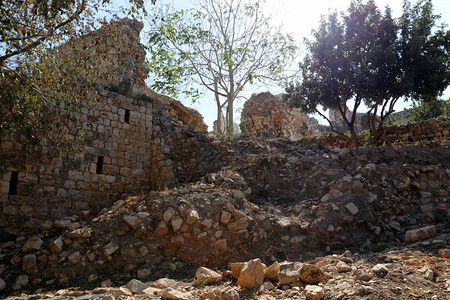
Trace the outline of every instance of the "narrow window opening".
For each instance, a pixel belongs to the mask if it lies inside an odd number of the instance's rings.
[[[15,195],[17,194],[18,178],[18,174],[20,174],[16,171],[12,171],[10,181],[9,190],[8,194],[11,195]]]
[[[129,124],[130,122],[130,110],[127,110],[126,108],[124,118],[125,123]]]
[[[103,169],[104,157],[102,156],[98,156],[96,169],[96,173],[99,174],[103,174]]]

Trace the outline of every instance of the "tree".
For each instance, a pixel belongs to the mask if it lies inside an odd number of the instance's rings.
[[[450,100],[437,100],[431,101],[426,102],[421,100],[418,104],[414,103],[414,106],[408,112],[408,117],[411,122],[419,122],[434,118],[441,116],[450,116]]]
[[[0,90],[0,130],[6,130],[13,135],[24,135],[39,140],[53,149],[76,150],[85,139],[86,130],[89,122],[101,115],[101,108],[104,104],[98,94],[97,86],[99,78],[92,69],[94,56],[90,55],[86,46],[81,45],[83,39],[78,39],[79,35],[95,28],[97,22],[93,9],[104,4],[107,5],[111,1],[85,0],[53,1],[0,1]],[[133,10],[143,9],[143,0],[131,0]],[[78,48],[83,48],[83,51],[69,50],[71,44],[78,43]],[[91,116],[91,120],[79,119],[82,112]],[[99,47],[96,51],[110,51]],[[111,39],[119,33],[111,33]],[[59,46],[64,42],[67,46]]]
[[[217,107],[217,120],[219,133],[224,132],[229,136],[233,134],[233,104],[247,85],[259,82],[267,82],[273,80],[279,80],[285,76],[283,72],[286,67],[295,54],[296,48],[291,37],[283,34],[269,25],[269,19],[262,14],[259,1],[229,0],[198,0],[199,9],[183,10],[156,16],[151,20],[153,29],[149,36],[150,57],[149,68],[154,74],[153,88],[175,97],[182,92],[190,96],[198,96],[198,91],[194,83],[213,93]],[[183,90],[185,82],[191,83]],[[225,126],[221,123],[225,114]]]
[[[313,39],[306,42],[308,54],[300,65],[302,81],[291,83],[286,89],[288,99],[293,106],[301,107],[305,111],[318,113],[328,120],[332,130],[345,137],[344,133],[336,130],[331,121],[319,109],[319,105],[324,108],[337,110],[349,130],[352,142],[359,147],[358,137],[355,128],[357,117],[357,111],[365,106],[370,130],[370,142],[377,143],[383,133],[384,122],[394,111],[395,104],[403,97],[434,97],[441,94],[448,85],[450,77],[448,58],[450,33],[442,27],[433,32],[433,28],[438,17],[432,14],[432,1],[420,1],[413,7],[405,0],[403,15],[397,20],[393,20],[388,6],[382,14],[372,0],[364,3],[360,0],[353,0],[346,13],[339,14],[335,12],[322,17],[321,26],[313,32]]]

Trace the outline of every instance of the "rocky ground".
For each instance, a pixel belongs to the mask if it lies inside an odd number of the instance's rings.
[[[200,181],[183,184],[175,188],[130,198],[102,211],[99,215],[83,214],[43,224],[38,232],[25,236],[9,236],[0,246],[0,297],[18,298],[101,299],[129,298],[210,299],[450,299],[450,233],[449,229],[450,151],[448,143],[424,145],[373,147],[357,149],[324,147],[279,140],[249,140],[236,141],[228,145],[232,150],[232,162],[221,171],[205,175]],[[198,270],[200,266],[211,268]]]

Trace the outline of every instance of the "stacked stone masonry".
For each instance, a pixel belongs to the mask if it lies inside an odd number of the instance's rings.
[[[26,227],[38,230],[42,222],[49,219],[54,220],[83,212],[95,213],[117,201],[131,195],[139,195],[155,189],[162,189],[173,186],[178,183],[197,179],[209,172],[217,170],[227,155],[227,150],[211,135],[204,131],[207,128],[200,113],[183,106],[180,102],[158,94],[142,85],[144,73],[142,69],[142,45],[138,44],[139,39],[128,37],[128,43],[123,56],[115,50],[114,45],[110,45],[110,51],[132,64],[113,65],[111,72],[119,72],[120,76],[108,84],[102,83],[112,88],[99,92],[107,104],[102,112],[102,117],[89,125],[88,138],[85,151],[75,154],[70,154],[61,158],[48,155],[49,147],[40,144],[25,136],[12,136],[6,131],[0,131],[0,213],[0,229],[12,229],[16,230]],[[138,36],[141,28],[135,21],[125,19],[108,26],[118,26]],[[101,35],[115,30],[100,30],[88,36],[88,40],[96,40],[95,34]],[[119,70],[128,67],[137,69],[125,72]],[[138,50],[135,56],[129,50],[133,47]],[[134,82],[136,85],[126,85],[121,82]],[[80,118],[87,120],[88,116],[81,114]],[[118,90],[116,86],[128,86]]]

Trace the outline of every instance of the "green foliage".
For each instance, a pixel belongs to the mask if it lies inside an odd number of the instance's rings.
[[[155,90],[169,94],[174,97],[184,94],[194,100],[200,95],[196,87],[200,86],[214,94],[218,112],[217,117],[220,133],[223,128],[222,119],[225,120],[226,135],[232,135],[233,117],[233,104],[243,90],[250,84],[280,80],[285,77],[284,69],[292,59],[296,50],[292,37],[283,34],[277,29],[272,28],[268,24],[269,19],[262,15],[259,1],[227,0],[200,0],[196,3],[199,8],[179,11],[162,10],[149,20],[153,29],[148,38],[151,59],[148,63],[149,70],[154,73],[152,86]]]
[[[403,97],[434,97],[441,94],[449,84],[450,74],[448,61],[450,32],[441,27],[433,31],[438,16],[432,14],[432,6],[431,1],[420,0],[413,8],[406,0],[403,15],[396,21],[392,17],[388,6],[382,14],[373,0],[364,3],[360,0],[353,0],[347,11],[340,14],[334,12],[322,17],[321,26],[313,32],[313,39],[306,42],[308,54],[300,65],[301,81],[293,82],[286,88],[291,105],[302,108],[306,113],[317,112],[328,120],[333,130],[341,134],[333,126],[332,121],[317,109],[321,106],[325,109],[333,109],[338,111],[349,131],[354,145],[359,146],[358,136],[355,130],[356,112],[363,104],[368,107],[367,114],[369,121],[371,143],[378,143],[382,135],[384,122],[394,111],[395,104]]]
[[[450,100],[434,100],[436,101],[426,102],[422,101],[417,105],[416,103],[408,112],[408,116],[411,122],[419,122],[434,118],[441,116],[450,116]]]

